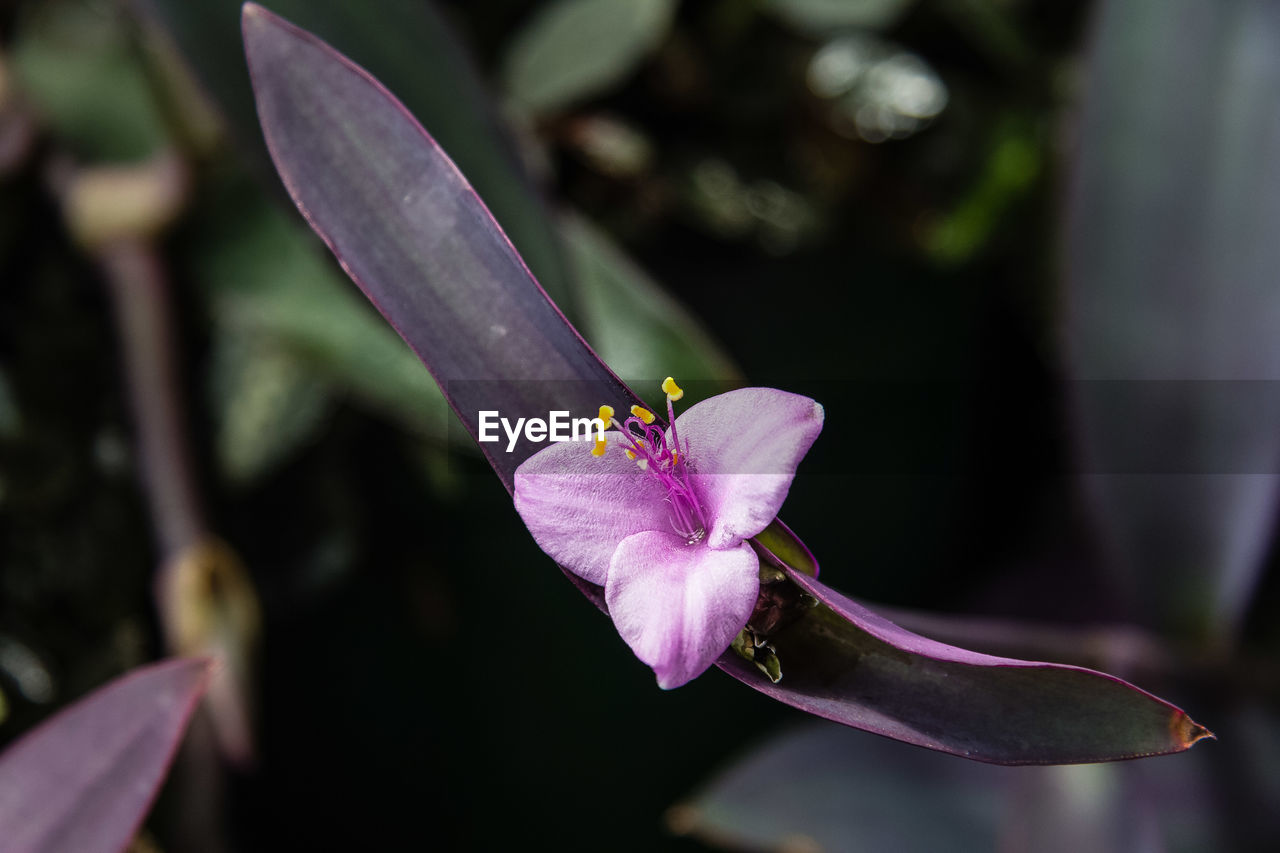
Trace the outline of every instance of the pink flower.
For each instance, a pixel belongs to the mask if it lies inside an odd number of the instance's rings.
[[[751,615],[759,590],[759,558],[748,541],[773,521],[790,488],[797,466],[822,429],[823,408],[811,398],[767,388],[740,389],[702,401],[675,419],[671,403],[684,395],[669,377],[664,383],[670,427],[663,431],[650,412],[637,406],[621,425],[608,405],[601,408],[601,418],[613,426],[589,453],[579,442],[554,443],[526,460],[515,472],[514,505],[540,547],[565,568],[605,590],[605,601],[618,632],[641,660],[652,668],[662,689],[678,687],[704,672],[729,646]]]

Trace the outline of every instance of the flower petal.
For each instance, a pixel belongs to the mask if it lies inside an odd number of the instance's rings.
[[[686,446],[693,473],[693,484],[711,527],[706,544],[713,549],[731,548],[762,531],[775,518],[787,494],[798,465],[822,429],[824,408],[809,397],[767,388],[745,388],[712,397],[692,407],[675,420],[679,439]]]
[[[540,547],[561,565],[589,582],[604,586],[614,551],[625,538],[645,530],[670,530],[668,496],[658,481],[642,472],[624,455],[625,443],[620,433],[615,430],[605,432],[609,445],[604,457],[592,456],[589,443],[577,442],[554,442],[525,461],[514,471],[514,506]]]
[[[642,661],[654,669],[660,688],[669,689],[682,685],[706,670],[729,646],[751,615],[759,590],[759,560],[748,543],[726,550],[712,550],[700,544],[691,545],[673,532],[647,531],[628,537],[618,547],[611,562],[605,592],[609,612],[620,635]]]

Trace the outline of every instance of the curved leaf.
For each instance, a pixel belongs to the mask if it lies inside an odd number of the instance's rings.
[[[568,410],[572,417],[593,417],[602,401],[624,408],[639,401],[595,356],[539,286],[484,205],[448,157],[396,99],[364,71],[314,37],[253,4],[246,4],[243,19],[244,38],[260,118],[270,151],[290,194],[349,274],[429,368],[469,432],[476,438],[480,410],[495,410],[515,417],[545,417],[551,410]],[[479,445],[509,490],[515,468],[540,446],[522,440],[511,453],[495,442]]]
[[[567,267],[545,205],[519,161],[513,145],[501,131],[499,120],[477,71],[434,4],[425,0],[272,0],[272,8],[333,43],[392,87],[414,113],[429,123],[435,136],[453,155],[548,292],[562,302],[569,297]],[[259,147],[251,88],[237,53],[241,0],[142,0],[142,7],[155,12],[245,144]]]
[[[773,685],[750,663],[729,652],[717,664],[738,679],[783,702],[815,715],[914,744],[982,761],[1004,764],[1076,763],[1141,757],[1182,751],[1210,733],[1177,708],[1117,678],[1078,667],[1001,658],[952,647],[906,631],[805,574],[788,569],[788,578],[820,603],[769,636],[781,664],[783,681]]]
[[[490,409],[527,415],[559,408],[590,417],[600,401],[636,401],[635,396],[601,363],[541,291],[484,207],[446,156],[397,101],[369,76],[315,38],[250,3],[244,13],[245,42],[265,133],[278,168],[300,208],[359,285],[431,369],[473,437],[478,435],[478,410]],[[775,646],[785,674],[777,686],[732,651],[717,664],[748,685],[802,710],[905,741],[985,761],[1009,763],[1085,762],[1179,751],[1209,734],[1181,711],[1115,678],[1075,667],[1024,662],[966,652],[905,632],[789,566],[786,579],[767,584],[749,624]],[[781,524],[761,544],[766,555],[816,571],[816,562]],[[507,454],[492,444],[480,445],[510,490],[515,468],[539,446],[523,443]],[[602,607],[601,588],[574,579],[586,596]],[[805,593],[823,602],[807,609]]]
[[[7,853],[26,853],[68,851],[115,853],[128,845],[149,809],[208,678],[211,664],[207,660],[178,658],[137,669],[89,695],[24,737],[0,756],[0,847]]]

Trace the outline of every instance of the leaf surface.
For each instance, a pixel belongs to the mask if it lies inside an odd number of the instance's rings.
[[[1178,708],[1115,677],[1079,667],[995,657],[946,645],[906,631],[804,573],[789,569],[788,578],[819,603],[768,636],[781,663],[783,679],[773,685],[753,665],[729,651],[717,664],[736,678],[785,703],[815,715],[931,749],[997,764],[1077,763],[1131,758],[1182,751],[1210,734]]]
[[[638,401],[594,354],[543,291],[472,188],[441,149],[393,96],[361,69],[312,36],[255,5],[247,3],[243,19],[244,37],[261,121],[273,159],[292,197],[351,277],[426,364],[470,434],[478,437],[480,411],[500,412],[502,417],[546,418],[552,410],[567,410],[571,417],[594,417],[600,404],[609,402],[621,411]],[[499,441],[479,445],[509,490],[516,466],[541,446],[522,438],[512,453]]]
[[[199,659],[176,659],[139,668],[106,685],[44,723],[0,755],[0,847],[7,853],[55,853],[74,850],[83,853],[116,853],[128,845],[149,810],[209,676],[210,662]]]
[[[1077,382],[1077,410],[1089,487],[1112,544],[1130,602],[1151,624],[1199,637],[1233,635],[1252,595],[1276,518],[1280,482],[1280,296],[1280,97],[1280,6],[1269,0],[1232,0],[1208,5],[1190,0],[1126,0],[1102,6],[1081,122],[1067,233],[1069,285],[1067,340]]]

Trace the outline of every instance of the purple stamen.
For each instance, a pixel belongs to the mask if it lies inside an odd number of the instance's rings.
[[[670,425],[672,438],[672,442],[680,451],[682,455],[685,453],[686,449],[681,447],[678,437],[672,397],[668,393],[666,401],[668,416],[668,421]]]
[[[670,447],[661,428],[634,416],[620,424],[615,420],[612,425],[626,438],[635,457],[645,463],[639,467],[662,484],[667,493],[667,500],[672,510],[671,525],[674,531],[686,539],[689,544],[697,543],[705,534],[707,527],[705,516],[689,480],[687,449],[680,445],[676,432],[673,406],[668,398],[668,413],[671,426]]]

